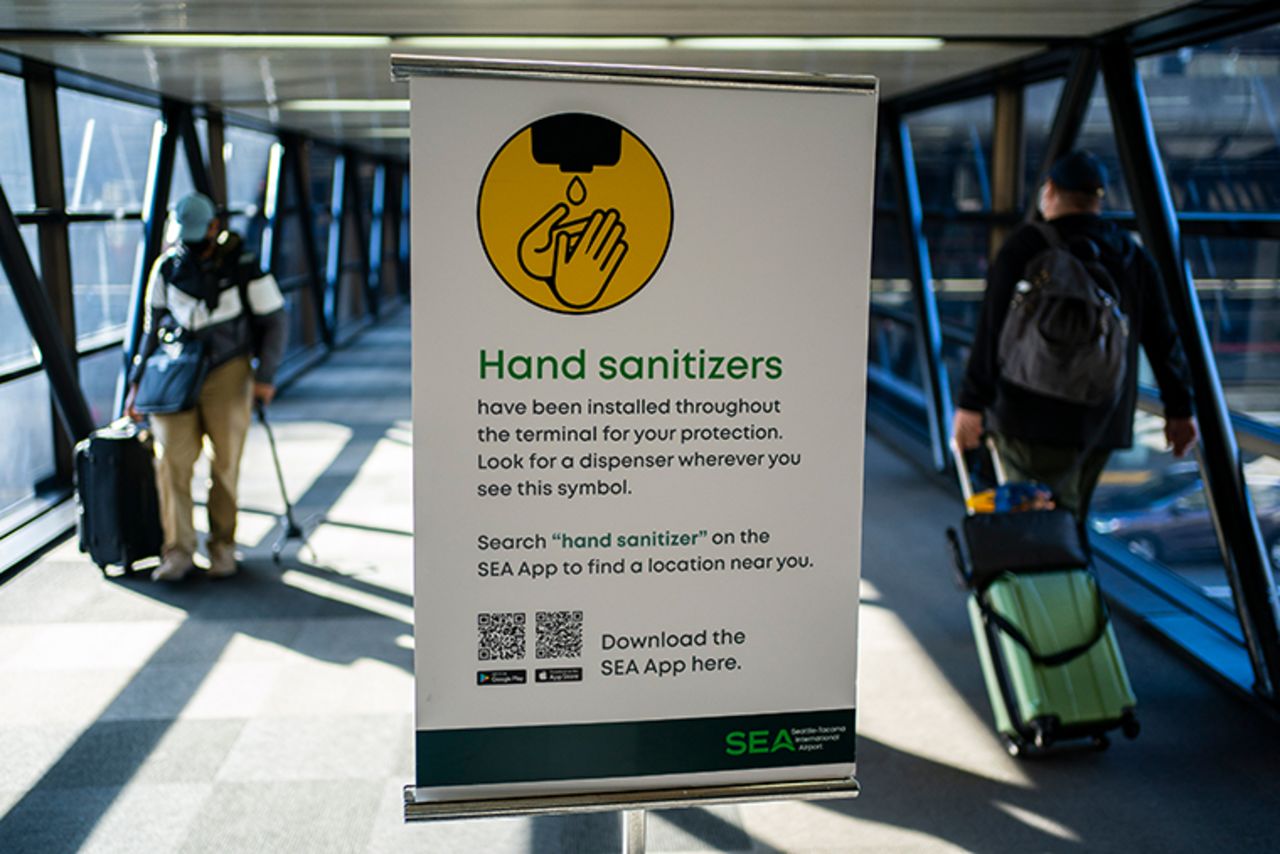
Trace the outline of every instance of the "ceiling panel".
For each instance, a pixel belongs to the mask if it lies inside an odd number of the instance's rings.
[[[0,33],[0,47],[110,79],[381,150],[407,151],[404,140],[381,138],[407,126],[407,113],[303,113],[281,108],[293,98],[404,99],[408,88],[389,79],[389,55],[393,52],[429,52],[395,45],[344,49],[250,49],[234,47],[234,35],[220,48],[165,48],[105,42],[97,34],[127,31],[279,33],[650,35],[926,35],[951,39],[940,50],[913,52],[735,52],[668,48],[654,51],[448,51],[460,55],[876,75],[887,98],[1039,52],[1046,40],[1099,33],[1185,4],[1161,0],[901,0],[659,0],[368,0],[93,0],[14,0],[0,5],[0,28],[25,32]]]
[[[407,99],[407,84],[390,81],[390,49],[303,50],[297,49],[275,51],[154,48],[106,44],[96,41],[65,43],[46,41],[5,42],[0,36],[0,46],[66,67],[89,71],[103,77],[329,137],[344,138],[361,145],[373,145],[366,134],[372,128],[406,127],[409,119],[404,112],[298,112],[280,108],[290,100],[325,98],[360,99]],[[625,52],[557,52],[540,58],[595,62],[617,62],[803,71],[814,73],[870,74],[879,78],[886,97],[1034,53],[1039,47],[962,43],[927,52],[861,53],[734,52],[679,50]],[[403,142],[383,142],[378,147],[405,150]],[[486,51],[485,55],[502,56],[500,52]]]
[[[1187,4],[1168,0],[968,0],[802,0],[669,0],[660,3],[637,0],[384,0],[363,3],[342,0],[100,0],[12,0],[0,9],[0,28],[34,29],[271,32],[690,34],[791,34],[1003,36],[1058,37],[1089,35]]]

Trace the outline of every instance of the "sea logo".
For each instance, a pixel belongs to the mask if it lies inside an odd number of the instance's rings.
[[[653,277],[665,257],[672,236],[673,202],[667,176],[651,150],[631,131],[608,118],[586,113],[559,113],[542,118],[516,132],[495,154],[481,182],[477,207],[478,225],[482,246],[493,269],[511,290],[536,306],[562,314],[589,314],[611,309],[638,293]]]
[[[797,752],[790,730],[780,728],[776,733],[766,730],[734,731],[727,734],[725,738],[725,753],[730,756],[741,756],[747,754],[771,754],[783,750]]]

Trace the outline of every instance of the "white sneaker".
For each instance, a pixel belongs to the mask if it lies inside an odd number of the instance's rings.
[[[212,578],[226,578],[234,575],[239,571],[233,548],[213,553],[210,557],[210,566],[206,573]]]
[[[179,581],[195,568],[190,556],[179,552],[172,552],[165,556],[161,563],[151,574],[151,581]]]

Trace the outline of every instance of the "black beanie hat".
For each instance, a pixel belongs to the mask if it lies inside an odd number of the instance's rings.
[[[1097,156],[1086,150],[1076,150],[1054,162],[1048,176],[1058,188],[1066,191],[1088,193],[1100,196],[1104,194],[1108,175],[1106,167]]]

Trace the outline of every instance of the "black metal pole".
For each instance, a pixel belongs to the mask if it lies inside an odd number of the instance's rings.
[[[193,111],[190,106],[184,104],[177,111],[178,129],[192,179],[194,189],[214,201],[220,208],[225,206],[218,198],[214,190],[210,172],[206,162],[194,121]],[[215,154],[211,150],[210,157]],[[217,156],[221,156],[220,149]]]
[[[56,316],[32,264],[21,235],[19,225],[2,187],[0,187],[0,259],[30,333],[40,350],[43,367],[48,377],[56,405],[68,432],[76,442],[88,436],[95,426],[88,406],[76,378],[74,363]]]
[[[1272,699],[1280,679],[1280,624],[1277,620],[1276,592],[1231,423],[1229,411],[1210,344],[1194,281],[1182,255],[1178,221],[1162,163],[1142,83],[1128,45],[1118,40],[1104,47],[1101,64],[1118,148],[1144,243],[1156,262],[1187,357],[1192,376],[1204,459],[1203,472],[1211,507],[1224,540],[1222,544],[1226,566],[1255,673],[1255,692]]]
[[[889,139],[899,215],[911,278],[915,316],[916,349],[920,359],[934,468],[941,473],[951,464],[948,448],[952,407],[947,376],[942,360],[942,340],[928,246],[923,229],[923,214],[911,142],[907,123],[899,113],[889,112],[884,123]]]
[[[65,191],[55,73],[53,66],[28,58],[23,59],[29,145],[36,207],[62,214],[66,209]],[[44,218],[37,226],[39,242],[39,269],[44,291],[59,322],[65,347],[72,360],[73,371],[78,369],[75,303],[72,287],[68,224],[64,216]],[[69,485],[73,480],[73,438],[66,428],[57,403],[51,395],[49,405],[55,418],[54,443],[57,481]]]
[[[321,269],[315,234],[315,226],[308,166],[305,160],[307,151],[301,138],[293,134],[282,137],[290,172],[294,181],[296,210],[307,263],[308,275],[321,338],[327,349],[334,349],[334,328],[329,324],[325,305],[326,291]]]
[[[334,159],[329,211],[330,211],[328,250],[326,268],[325,313],[327,325],[336,332],[339,324],[344,260],[346,245],[346,175],[347,157],[340,152]]]
[[[225,123],[222,113],[212,110],[206,110],[208,153],[208,165],[211,188],[211,197],[220,208],[225,210],[229,205],[226,166],[224,157],[225,139]]]
[[[379,295],[373,284],[371,276],[373,248],[372,242],[373,230],[366,227],[364,198],[360,180],[360,161],[357,155],[348,151],[344,156],[347,185],[345,207],[351,213],[355,228],[355,243],[360,257],[362,286],[365,297],[366,313],[375,320],[378,316],[379,304]]]
[[[1075,144],[1086,116],[1098,71],[1098,54],[1096,48],[1086,44],[1077,51],[1071,69],[1060,97],[1034,186],[1028,188],[1030,192],[1026,213],[1026,220],[1036,219],[1038,213],[1038,194],[1054,162],[1071,151]]]
[[[411,258],[411,208],[410,175],[407,169],[402,169],[398,172],[399,188],[397,199],[397,217],[396,221],[397,239],[397,272],[399,288],[403,296],[410,299],[412,291],[410,268]]]
[[[372,296],[375,316],[384,287],[385,234],[387,165],[379,162],[375,167],[371,203],[371,215],[368,233],[367,272],[368,289]]]
[[[180,134],[180,105],[166,100],[164,104],[162,128],[158,144],[152,154],[147,176],[148,202],[143,212],[144,240],[142,257],[131,298],[125,353],[125,371],[140,347],[144,327],[146,291],[151,269],[162,249],[178,138]],[[116,404],[116,415],[122,414],[124,398],[123,391]]]

